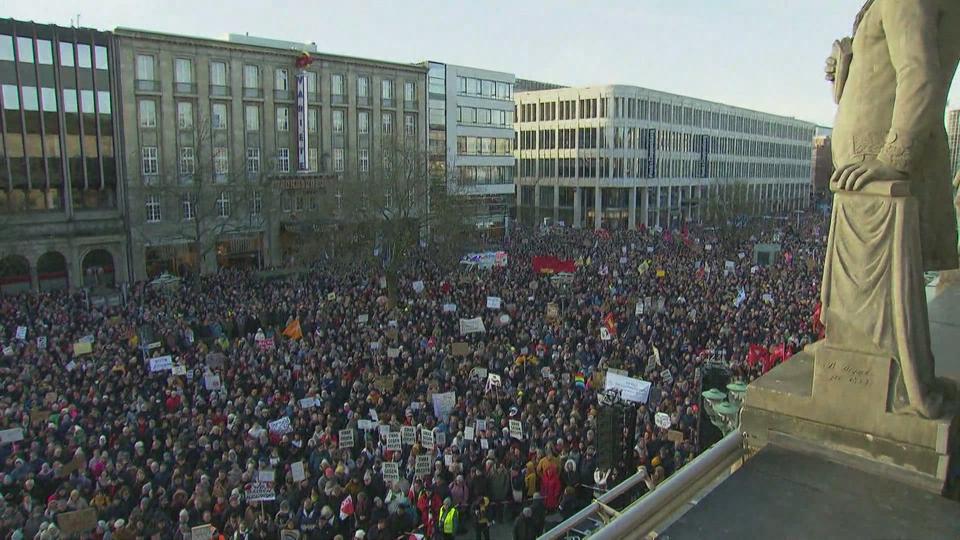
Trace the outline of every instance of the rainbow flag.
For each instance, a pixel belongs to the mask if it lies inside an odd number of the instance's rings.
[[[575,376],[575,387],[579,389],[585,389],[585,377],[583,373],[578,371]]]

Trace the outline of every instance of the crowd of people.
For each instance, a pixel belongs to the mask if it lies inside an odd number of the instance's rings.
[[[424,248],[406,260],[395,292],[375,268],[320,262],[307,273],[274,279],[229,269],[172,287],[137,283],[122,306],[91,307],[82,294],[62,292],[0,297],[2,395],[0,399],[0,528],[8,539],[66,538],[70,527],[90,527],[78,537],[119,540],[139,538],[336,539],[454,538],[459,533],[487,539],[494,523],[510,523],[515,539],[536,538],[550,515],[569,516],[596,496],[598,392],[609,367],[653,384],[647,403],[638,403],[635,458],[651,489],[702,451],[697,437],[701,368],[709,361],[727,365],[734,379],[749,381],[771,366],[752,359],[751,348],[798,350],[818,337],[814,322],[827,221],[813,213],[796,222],[753,223],[750,233],[696,228],[612,232],[568,229],[516,229],[496,248],[507,253],[493,268],[438,264]],[[577,263],[571,277],[536,273],[531,262],[538,255]],[[780,252],[771,265],[756,265],[752,248],[759,243],[779,243]],[[670,429],[655,425],[657,411],[670,415]],[[460,322],[481,317],[482,330]]]

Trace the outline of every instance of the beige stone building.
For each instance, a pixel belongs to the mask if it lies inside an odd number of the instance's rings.
[[[609,228],[664,227],[702,219],[706,201],[743,187],[760,214],[784,214],[808,205],[811,185],[811,146],[816,126],[808,122],[642,88],[621,85],[551,89],[516,93],[517,216],[521,221],[541,223],[545,218],[571,225]]]
[[[333,178],[358,176],[369,170],[386,136],[414,140],[426,147],[426,67],[317,53],[317,46],[236,35],[218,40],[120,28],[115,30],[122,83],[124,147],[132,265],[134,279],[150,278],[162,272],[180,273],[199,268],[206,272],[226,266],[266,267],[297,262],[301,235],[319,234],[303,222],[317,223],[323,197],[336,197],[328,185]]]

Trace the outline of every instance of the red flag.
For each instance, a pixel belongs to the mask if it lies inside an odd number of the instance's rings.
[[[604,323],[607,329],[611,335],[617,335],[617,325],[616,320],[613,313],[608,313],[604,319]]]
[[[570,273],[574,273],[576,269],[575,261],[571,259],[561,259],[557,257],[547,256],[537,256],[532,259],[533,270],[538,273],[559,273],[563,272]]]
[[[748,366],[754,367],[759,362],[766,364],[765,359],[770,356],[766,348],[756,344],[750,344],[747,359]]]

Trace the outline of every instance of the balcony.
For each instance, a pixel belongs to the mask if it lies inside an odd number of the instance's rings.
[[[331,105],[345,105],[347,102],[346,96],[342,94],[331,94]]]
[[[371,100],[369,96],[358,96],[357,99],[357,106],[367,107],[371,107]]]
[[[222,85],[210,84],[209,87],[209,93],[211,97],[230,97],[230,89],[227,85]]]
[[[243,98],[248,99],[263,99],[263,90],[260,88],[251,88],[243,87]]]
[[[405,100],[404,103],[404,109],[411,110],[417,110],[418,108],[418,100]]]
[[[147,80],[137,79],[135,82],[135,90],[138,92],[160,92],[160,82],[157,80]]]
[[[387,108],[392,108],[396,107],[395,100],[391,98],[383,98],[381,101],[381,106]]]
[[[197,87],[196,83],[184,82],[174,82],[174,94],[180,94],[197,95]]]

